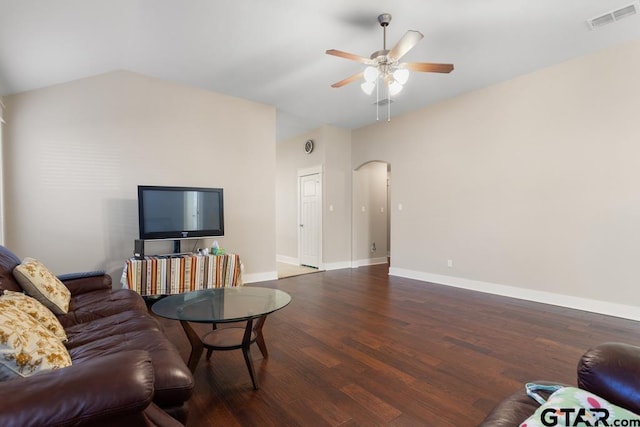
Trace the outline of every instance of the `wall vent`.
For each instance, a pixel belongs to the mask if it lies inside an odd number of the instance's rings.
[[[635,15],[639,12],[640,8],[640,4],[636,1],[635,2],[591,19],[587,20],[587,23],[590,29],[593,30],[612,23],[629,16]]]

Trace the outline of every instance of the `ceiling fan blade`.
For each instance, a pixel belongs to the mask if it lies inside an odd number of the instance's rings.
[[[454,68],[453,64],[427,63],[408,62],[401,65],[403,67],[412,71],[427,72],[450,73]]]
[[[409,30],[396,44],[389,52],[388,55],[389,59],[394,62],[397,61],[415,46],[424,36],[419,31]]]
[[[331,87],[336,88],[338,88],[346,85],[363,77],[363,72],[358,72],[360,73],[355,74],[340,81],[331,85]]]
[[[373,63],[373,61],[367,58],[354,54],[334,49],[330,49],[326,51],[326,55],[327,54],[359,62],[365,64],[369,65]]]

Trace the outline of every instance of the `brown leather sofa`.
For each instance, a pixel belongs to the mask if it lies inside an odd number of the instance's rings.
[[[622,343],[605,343],[588,350],[581,358],[578,363],[577,374],[577,384],[579,388],[586,390],[599,396],[613,404],[624,408],[636,414],[640,414],[640,347]],[[533,414],[539,406],[537,402],[527,395],[523,384],[521,390],[506,398],[495,407],[478,427],[512,427],[517,426]],[[546,381],[532,381],[538,384],[559,384]]]
[[[193,377],[177,350],[164,334],[159,324],[148,312],[144,300],[136,293],[127,289],[112,289],[110,276],[99,272],[92,274],[79,274],[62,281],[71,291],[71,299],[68,313],[58,317],[69,339],[65,344],[71,356],[72,366],[16,379],[0,382],[0,426],[6,426],[131,426],[179,426],[186,423],[189,399],[193,389]],[[12,274],[14,267],[22,261],[5,247],[0,246],[0,289],[16,291],[22,290]]]

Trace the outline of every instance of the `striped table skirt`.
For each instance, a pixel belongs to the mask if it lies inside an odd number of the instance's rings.
[[[210,288],[242,286],[240,258],[237,254],[209,255],[184,254],[172,256],[147,256],[142,259],[132,258],[126,261],[122,277],[123,287],[133,290],[144,296],[153,295],[168,295]]]

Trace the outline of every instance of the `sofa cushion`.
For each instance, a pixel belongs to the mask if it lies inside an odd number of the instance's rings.
[[[7,305],[0,310],[0,380],[4,380],[19,377],[25,377],[41,371],[60,368],[70,366],[72,362],[69,353],[59,339],[29,314],[12,305]]]
[[[56,314],[62,314],[68,311],[71,294],[61,281],[54,275],[41,263],[37,260],[32,258],[25,258],[21,264],[15,267],[13,273],[15,277],[27,294],[35,298]]]
[[[69,352],[75,364],[79,364],[91,359],[130,350],[147,350],[151,357],[154,373],[154,400],[160,407],[176,405],[181,405],[190,398],[193,387],[193,376],[175,347],[166,337],[163,332],[157,329],[150,330],[146,327],[148,323],[137,318],[133,318],[120,324],[121,332],[79,344],[82,339],[79,324],[77,330],[71,328],[67,330],[70,339],[68,344]],[[106,323],[110,318],[99,320]],[[82,325],[83,329],[91,324]]]
[[[61,323],[66,329],[74,325],[80,324],[111,316],[120,313],[132,310],[147,313],[146,305],[140,295],[128,289],[119,289],[115,290],[107,289],[103,289],[71,296],[69,312],[58,317]]]
[[[135,310],[131,310],[101,318],[84,323],[71,326],[66,329],[68,340],[65,346],[70,349],[98,340],[133,332],[151,330],[161,331],[161,327],[156,320],[144,312]]]
[[[21,292],[5,291],[0,290],[0,311],[4,311],[8,307],[13,306],[30,315],[51,332],[63,342],[67,340],[67,336],[64,329],[54,314],[37,300]]]

